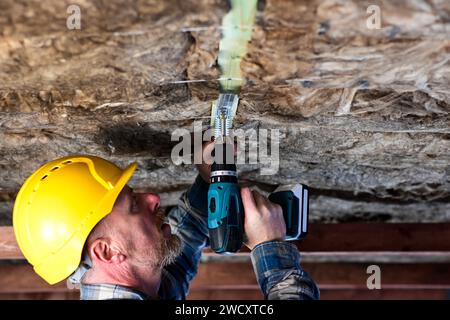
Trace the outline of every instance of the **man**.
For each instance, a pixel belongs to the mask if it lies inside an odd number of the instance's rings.
[[[81,282],[80,293],[82,299],[185,299],[189,288],[189,283],[196,275],[202,250],[208,243],[207,214],[207,199],[209,166],[201,165],[195,182],[181,198],[178,206],[170,211],[166,217],[160,209],[160,197],[152,193],[136,193],[126,185],[136,168],[136,163],[122,170],[110,162],[94,156],[74,156],[55,160],[43,166],[28,179],[19,192],[14,208],[13,222],[16,238],[23,253],[38,274],[51,284],[61,281],[71,275],[72,281]],[[309,276],[300,268],[298,250],[294,245],[283,241],[285,229],[281,208],[258,193],[243,187],[241,192],[245,213],[245,231],[253,265],[261,289],[266,299],[319,299],[319,291]]]

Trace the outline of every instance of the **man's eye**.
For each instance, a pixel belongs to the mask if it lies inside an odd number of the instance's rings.
[[[131,212],[138,212],[139,210],[137,198],[138,197],[134,196],[132,198],[132,203]]]

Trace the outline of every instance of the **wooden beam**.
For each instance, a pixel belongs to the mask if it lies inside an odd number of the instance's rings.
[[[440,252],[436,251],[414,252],[399,252],[383,251],[379,252],[371,251],[356,251],[332,252],[320,251],[318,252],[301,252],[301,262],[306,263],[335,262],[352,263],[450,263],[450,251]],[[227,262],[231,263],[240,262],[250,262],[250,252],[241,252],[230,255],[219,255],[209,251],[202,254],[201,261],[206,263],[213,262]]]
[[[318,284],[323,299],[444,299],[449,297],[450,283],[450,224],[361,224],[312,224],[307,238],[296,243],[302,253],[302,266]],[[205,250],[198,274],[191,284],[190,299],[258,299],[262,298],[249,258],[248,250],[243,249],[242,253],[229,257],[220,256]],[[0,298],[45,299],[78,299],[78,290],[69,289],[65,281],[51,287],[37,276],[28,264],[18,265],[0,265]],[[24,259],[16,244],[12,227],[0,227],[0,260]],[[367,276],[366,271],[367,265],[377,263],[381,269],[382,290],[367,290],[366,285]]]
[[[414,286],[423,288],[436,289],[450,288],[450,263],[436,264],[424,263],[422,264],[379,264],[381,271],[381,277],[382,287],[386,286],[390,288],[406,288],[405,285]],[[302,268],[310,274],[320,287],[337,288],[367,288],[366,283],[368,276],[366,271],[369,264],[347,263],[302,263]],[[256,280],[251,263],[206,263],[200,265],[198,276],[192,281],[192,287],[201,286],[241,286],[256,285]]]
[[[414,223],[402,223],[398,224],[382,223],[340,223],[338,224],[311,224],[309,230],[307,237],[303,240],[296,243],[302,251],[450,251],[450,223],[428,223],[424,224]]]
[[[391,290],[450,290],[450,263],[446,264],[380,264],[382,289]],[[201,263],[197,277],[191,283],[191,291],[196,290],[258,290],[258,285],[251,263]],[[318,285],[320,289],[329,290],[367,290],[366,283],[368,275],[366,271],[368,264],[342,263],[303,263],[303,269],[308,272]],[[58,292],[71,292],[75,289],[68,287],[65,281],[59,283],[53,286],[49,285],[35,274],[30,265],[0,265],[0,294],[7,293]]]
[[[52,286],[47,283],[35,273],[32,267],[27,264],[22,265],[0,265],[0,293],[28,293],[51,292],[69,292],[74,290],[70,290],[66,284],[66,280]]]
[[[361,223],[349,223],[345,224],[311,224],[307,238],[303,240],[295,242],[303,254],[308,252],[335,251],[399,251],[403,252],[418,251],[429,251],[433,252],[444,251],[450,252],[450,223],[410,224]],[[0,228],[0,260],[19,259],[24,259],[16,243],[12,227],[4,226]],[[242,252],[248,252],[248,248],[243,247]]]
[[[342,251],[399,251],[403,252],[414,251],[437,251],[446,252],[450,251],[450,223],[427,223],[423,224],[415,223],[400,223],[396,224],[382,223],[340,223],[338,224],[310,224],[308,234],[306,238],[302,240],[294,242],[301,252]],[[249,251],[245,246],[240,251],[245,252]]]
[[[24,259],[24,258],[18,246],[14,235],[13,228],[9,226],[0,226],[0,260],[17,259]]]

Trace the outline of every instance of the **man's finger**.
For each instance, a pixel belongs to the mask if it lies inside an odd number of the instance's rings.
[[[252,191],[253,197],[255,200],[256,205],[259,209],[260,208],[267,205],[266,200],[267,202],[266,198],[257,191],[253,190],[255,191]]]
[[[273,207],[275,212],[280,215],[283,215],[283,211],[281,205],[280,205],[276,203],[271,202],[271,204]]]
[[[256,209],[256,204],[252,194],[249,188],[245,187],[241,188],[241,196],[244,208],[244,211],[247,213],[253,212],[258,209]]]

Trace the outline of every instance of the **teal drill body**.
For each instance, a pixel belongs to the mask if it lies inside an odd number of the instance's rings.
[[[244,212],[240,194],[240,188],[236,182],[213,182],[210,186],[208,194],[208,225],[210,237],[211,248],[218,253],[229,253],[236,252],[242,247],[243,227],[243,216]]]

